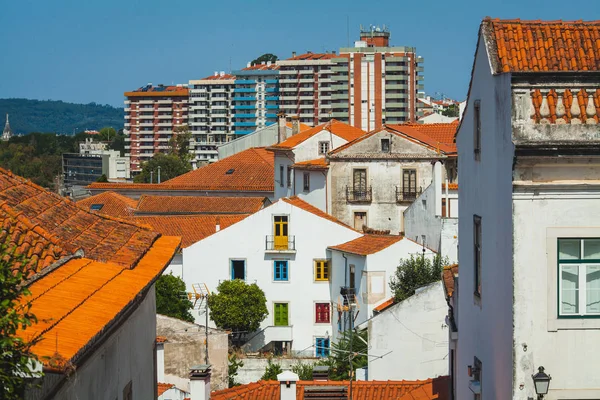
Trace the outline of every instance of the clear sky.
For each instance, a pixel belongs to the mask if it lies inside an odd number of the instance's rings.
[[[457,99],[466,97],[479,25],[483,17],[556,20],[600,19],[600,9],[594,0],[584,7],[565,7],[568,3],[557,0],[372,0],[368,1],[350,0],[228,0],[0,0],[0,98],[12,97],[59,100],[84,103],[93,102],[123,107],[123,91],[133,90],[148,83],[186,83],[191,79],[199,79],[221,70],[239,69],[261,54],[271,52],[282,58],[289,58],[292,52],[336,50],[348,44],[348,26],[350,43],[358,39],[359,25],[385,25],[391,29],[391,45],[417,47],[417,53],[425,58],[425,91],[432,96],[438,92]]]

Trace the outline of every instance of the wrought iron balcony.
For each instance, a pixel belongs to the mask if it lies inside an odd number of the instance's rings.
[[[422,193],[422,187],[416,188],[404,188],[400,186],[396,186],[396,200],[398,203],[405,202],[411,202],[415,201],[418,196]]]
[[[372,201],[372,187],[370,186],[356,189],[356,188],[346,186],[346,196],[347,202],[360,203],[367,203]]]
[[[296,251],[295,244],[295,236],[292,235],[280,237],[279,236],[267,235],[265,239],[265,251]]]

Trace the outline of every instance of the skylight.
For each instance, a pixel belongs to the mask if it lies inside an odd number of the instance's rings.
[[[93,204],[90,206],[90,210],[100,210],[102,209],[104,204]]]
[[[230,169],[227,171],[226,172],[227,175],[230,175],[234,173],[235,169],[231,168],[233,169]]]

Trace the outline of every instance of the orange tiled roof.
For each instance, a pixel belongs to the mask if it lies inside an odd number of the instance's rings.
[[[136,215],[149,214],[248,214],[253,213],[263,208],[265,203],[269,202],[266,197],[219,197],[191,196],[166,196],[142,195],[139,201],[136,211]]]
[[[356,381],[352,383],[353,394],[357,399],[372,400],[388,399],[417,400],[446,400],[450,398],[448,376],[420,381]],[[242,399],[251,400],[273,400],[280,399],[280,383],[276,381],[261,381],[255,382],[211,393],[211,399],[216,400]],[[307,388],[316,389],[320,387],[349,387],[349,381],[298,381],[296,387],[296,399],[303,400]]]
[[[158,388],[158,397],[159,397],[174,386],[173,384],[163,383],[158,382],[160,383],[157,384]]]
[[[394,299],[393,297],[385,301],[376,307],[374,309],[375,312],[381,312],[394,304]]]
[[[309,138],[325,130],[326,130],[349,142],[363,136],[366,132],[360,129],[339,121],[333,119],[328,122],[317,126],[294,135],[282,142],[271,146],[270,149],[292,149]]]
[[[96,212],[107,215],[120,218],[128,218],[132,216],[138,202],[135,200],[117,193],[111,191],[107,191],[84,199],[77,202],[77,204],[87,211]],[[101,209],[97,210],[91,210],[92,205],[102,205]]]
[[[439,150],[447,154],[455,154],[457,150],[454,141],[454,137],[458,127],[458,121],[454,121],[450,123],[422,124],[412,124],[386,125],[386,127],[416,140],[434,149]]]
[[[242,69],[242,71],[259,70],[277,70],[281,67],[280,66],[274,63],[269,64],[271,65],[263,64],[259,64],[251,65],[250,67],[246,67]]]
[[[133,269],[110,262],[100,262],[87,258],[73,259],[29,285],[31,296],[24,298],[22,302],[31,302],[31,310],[39,322],[16,334],[25,340],[33,340],[41,336],[42,340],[32,346],[32,352],[43,360],[45,368],[61,372],[70,364],[76,365],[85,352],[92,347],[95,342],[105,335],[110,326],[118,321],[120,316],[126,309],[143,299],[140,293],[146,292],[170,262],[181,240],[175,237],[159,237]]]
[[[317,158],[319,159],[310,160],[296,163],[292,165],[293,168],[302,169],[327,169],[329,168],[329,164],[328,164],[326,159],[324,158]]]
[[[340,57],[340,56],[336,54],[326,53],[316,53],[309,52],[289,58],[286,60],[324,60],[333,58]]]
[[[298,121],[300,132],[310,129],[312,129],[312,127],[306,124],[299,122]],[[293,128],[293,124],[291,122],[287,122],[286,125],[287,127],[291,129]]]
[[[447,185],[449,190],[458,190],[458,183],[450,183]],[[444,183],[442,183],[442,189],[444,189],[446,188],[446,184]]]
[[[134,217],[134,221],[148,225],[161,234],[171,236],[180,236],[182,241],[181,247],[185,248],[215,233],[216,231],[216,225],[220,225],[220,229],[224,229],[246,218],[250,214],[239,214],[235,215],[203,215],[181,216],[138,216]]]
[[[203,80],[231,80],[235,79],[235,76],[230,74],[225,74],[221,76],[220,74],[214,75],[213,73],[213,75],[200,79]]]
[[[293,196],[288,198],[282,198],[281,200],[293,205],[304,210],[320,217],[336,223],[350,229],[354,230],[354,229],[340,221],[334,217],[330,215],[315,207],[296,196]]]
[[[272,192],[274,188],[274,154],[262,148],[251,148],[169,180],[156,186],[180,190],[180,189],[216,191],[261,191]]]
[[[368,234],[361,237],[339,245],[327,247],[330,249],[341,251],[364,256],[379,252],[403,239],[403,236],[395,235],[370,235]]]
[[[492,47],[490,56],[496,73],[509,72],[566,71],[600,71],[600,20],[586,22],[580,21],[521,21],[520,19],[508,20],[492,19],[488,17],[482,21],[482,26],[485,34],[491,42]]]
[[[455,277],[459,276],[458,275],[458,264],[452,264],[454,265],[445,266],[443,270],[443,281],[445,290],[448,297],[452,297],[454,289]]]
[[[143,256],[154,241],[158,238],[159,234],[139,225],[119,219],[91,213],[83,210],[70,200],[59,196],[5,170],[0,169],[0,200],[5,210],[10,209],[13,216],[19,215],[29,220],[32,226],[39,226],[41,235],[47,238],[51,235],[59,240],[61,247],[71,254],[81,249],[85,257],[102,262],[110,262],[132,268]]]
[[[187,97],[189,94],[188,88],[180,86],[153,86],[151,87],[142,87],[134,91],[126,92],[125,91],[124,96],[129,97],[164,97],[183,96]]]
[[[166,343],[164,342],[168,341],[166,337],[162,336],[157,336],[156,339],[156,343]]]

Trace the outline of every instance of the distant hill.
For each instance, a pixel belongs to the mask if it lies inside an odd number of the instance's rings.
[[[97,131],[106,126],[111,126],[118,130],[124,127],[124,109],[95,103],[79,104],[48,100],[44,101],[12,98],[14,99],[0,99],[0,129],[3,128],[6,114],[9,114],[11,128],[14,133],[47,132],[70,134],[88,129]]]

